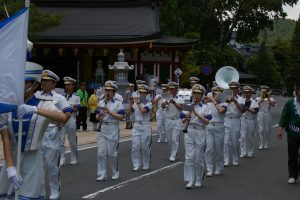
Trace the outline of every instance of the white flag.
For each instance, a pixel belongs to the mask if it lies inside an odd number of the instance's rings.
[[[27,47],[28,16],[29,10],[27,6],[14,15],[0,22],[0,113],[9,112],[17,108],[16,107],[24,102],[24,89],[25,71]]]

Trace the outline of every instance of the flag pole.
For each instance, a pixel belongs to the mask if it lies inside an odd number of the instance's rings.
[[[6,6],[4,2],[3,4],[7,17],[9,18],[10,17]]]
[[[22,117],[17,121],[19,121],[18,134],[18,140],[17,157],[17,175],[20,176],[21,159],[21,155],[22,141],[22,137],[23,133],[22,135],[23,129],[22,131],[23,125],[23,117]],[[19,198],[19,190],[16,190],[15,193],[15,200],[18,200]],[[25,0],[25,6],[29,8],[30,4],[30,0]]]

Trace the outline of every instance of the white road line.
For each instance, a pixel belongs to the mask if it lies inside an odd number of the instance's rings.
[[[98,147],[97,145],[94,145],[92,146],[79,148],[78,151],[86,150]],[[132,139],[133,138],[129,138],[125,139],[122,140],[121,138],[121,142],[120,140],[119,143],[128,142],[126,141],[131,141]],[[158,134],[152,134],[152,136],[156,136]],[[69,150],[67,151],[66,152],[66,153],[70,153],[70,150]]]
[[[279,124],[275,124],[277,125],[272,126],[273,128],[279,126]]]
[[[82,197],[82,199],[92,199],[99,195],[103,193],[111,190],[115,190],[126,186],[131,183],[134,182],[138,181],[142,179],[150,176],[156,174],[165,170],[168,170],[178,166],[179,165],[184,163],[182,162],[176,162],[176,163],[169,165],[159,169],[137,177],[124,181],[120,183],[103,189],[96,192]]]

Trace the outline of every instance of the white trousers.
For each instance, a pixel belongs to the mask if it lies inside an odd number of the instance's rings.
[[[137,124],[135,123],[132,130],[132,148],[131,155],[132,159],[133,167],[138,167],[138,168],[142,166],[147,169],[150,167],[151,149],[151,140],[152,142],[151,128],[150,123],[148,124]]]
[[[224,167],[224,137],[225,135],[224,124],[222,123],[214,125],[210,124],[206,127],[206,135],[207,133],[206,142],[206,149],[205,153],[206,167],[208,172],[212,172],[213,170],[214,162],[215,160],[215,169],[219,171],[222,171]]]
[[[51,194],[60,194],[60,167],[59,163],[60,159],[60,132],[59,128],[55,127],[56,128],[52,128],[52,130],[48,128],[43,138],[42,142],[41,151],[43,158],[44,170],[49,173],[47,173],[49,182]]]
[[[196,181],[202,183],[205,167],[205,144],[206,136],[205,129],[200,130],[198,127],[198,129],[190,128],[189,126],[188,130],[188,134],[187,132],[184,137],[185,149],[185,154],[184,175],[184,181],[190,182],[194,182]]]
[[[260,146],[264,148],[268,148],[269,145],[270,135],[272,127],[272,117],[270,112],[258,112],[257,118],[258,128],[260,142]]]
[[[23,183],[20,189],[18,190],[19,194],[19,199],[31,199],[44,200],[45,198],[44,176],[44,172],[42,162],[42,158],[41,154],[39,150],[35,150],[31,151],[27,151],[22,153],[21,160],[22,160],[20,168],[20,174],[23,180]],[[0,177],[0,199],[11,199],[12,192],[15,192],[11,185],[7,175],[6,168],[6,164],[5,162],[1,170]],[[13,155],[16,163],[16,151]]]
[[[176,119],[176,120],[167,119],[166,122],[166,126],[167,138],[169,145],[171,149],[171,153],[170,158],[172,157],[175,158],[177,154],[178,150],[180,134],[181,130],[181,121]]]
[[[229,164],[230,158],[230,152],[231,150],[233,164],[234,163],[238,163],[239,161],[239,146],[240,126],[240,119],[234,119],[226,118],[225,116],[224,128],[225,127],[224,149],[224,162],[228,162]]]
[[[240,143],[241,155],[244,156],[253,156],[254,150],[254,145],[253,145],[255,129],[255,120],[253,119],[247,119],[242,117],[241,120],[241,128],[240,132],[241,134]]]
[[[65,160],[65,138],[67,134],[68,138],[68,139],[71,150],[71,161],[77,161],[78,154],[77,153],[77,144],[76,125],[76,119],[72,116],[69,120],[67,124],[61,129],[61,134],[60,132],[61,138],[60,151],[61,155],[61,159]]]
[[[98,149],[97,158],[98,162],[97,169],[97,175],[103,177],[107,178],[107,163],[109,162],[112,172],[112,176],[119,174],[118,165],[118,152],[119,140],[110,139],[104,136],[99,132],[98,131],[97,139]]]
[[[166,116],[165,114],[157,113],[156,117],[157,123],[157,139],[163,142],[164,141],[166,140]]]

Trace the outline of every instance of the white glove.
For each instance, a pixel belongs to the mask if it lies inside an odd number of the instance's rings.
[[[1,114],[0,115],[0,130],[1,130],[7,127],[8,121],[8,113],[3,113]]]
[[[24,116],[26,114],[33,114],[37,113],[37,108],[36,106],[32,106],[24,104],[23,104],[19,106],[18,107],[18,111],[17,109],[18,113],[18,118],[20,118]]]
[[[23,181],[21,177],[22,176],[17,175],[17,172],[15,167],[13,166],[14,167],[9,167],[6,169],[8,176],[8,177],[12,184],[15,190],[19,189],[21,186]]]

